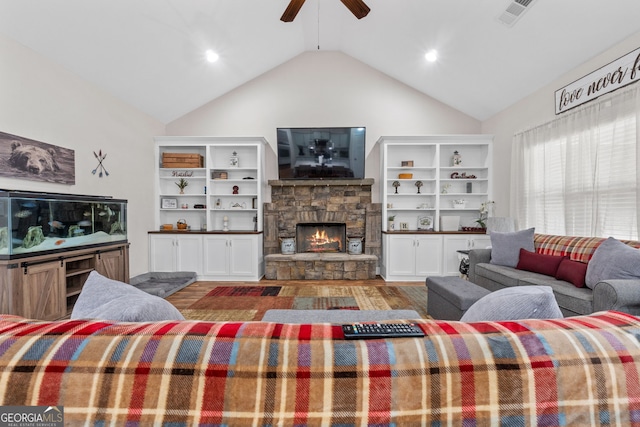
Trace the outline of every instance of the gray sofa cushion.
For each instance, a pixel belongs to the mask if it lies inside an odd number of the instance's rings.
[[[524,249],[531,252],[535,252],[534,241],[535,228],[528,229],[514,232],[490,232],[491,248],[491,263],[511,267],[516,267],[518,263],[520,249]]]
[[[161,298],[149,294],[130,285],[104,277],[95,271],[92,271],[85,283],[70,316],[71,319],[97,319],[119,321],[129,321],[133,322],[142,321],[184,320],[183,316],[173,305]]]
[[[609,279],[635,279],[640,278],[640,250],[629,246],[612,237],[610,237],[599,245],[588,264],[585,282],[587,287],[593,289],[598,282]]]
[[[523,278],[518,282],[522,286],[533,285],[550,287],[553,291],[556,300],[561,310],[565,316],[571,316],[592,313],[594,310],[594,295],[592,290],[586,287],[578,288],[568,282],[556,279],[546,276],[540,275],[540,277],[529,277]]]
[[[562,318],[563,316],[554,297],[552,289],[547,286],[516,286],[493,292],[479,300],[468,309],[460,320],[465,322],[486,321],[515,320],[535,318],[540,319]]]

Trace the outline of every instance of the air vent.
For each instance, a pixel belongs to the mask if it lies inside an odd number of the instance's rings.
[[[506,9],[497,19],[503,24],[510,27],[514,25],[531,6],[536,0],[514,0],[508,5]]]

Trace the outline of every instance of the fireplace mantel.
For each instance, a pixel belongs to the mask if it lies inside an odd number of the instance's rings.
[[[270,186],[285,187],[302,187],[306,186],[310,187],[325,186],[370,186],[374,184],[374,178],[365,178],[363,179],[323,179],[302,179],[280,180],[269,180],[268,183]]]

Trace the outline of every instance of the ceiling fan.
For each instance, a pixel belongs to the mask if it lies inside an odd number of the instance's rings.
[[[361,19],[369,13],[370,9],[364,2],[363,0],[340,0],[354,15],[357,19]],[[292,22],[295,18],[305,1],[306,0],[291,0],[285,11],[280,19],[284,22]]]

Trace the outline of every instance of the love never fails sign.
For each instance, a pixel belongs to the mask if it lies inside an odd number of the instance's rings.
[[[579,79],[555,92],[555,115],[562,113],[610,92],[640,80],[640,47],[624,56]]]

